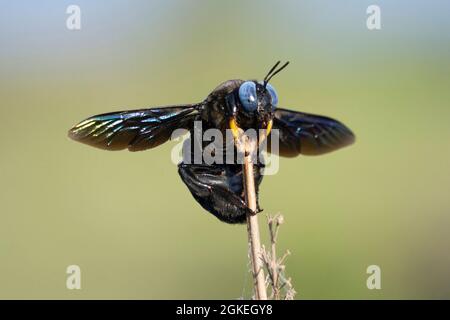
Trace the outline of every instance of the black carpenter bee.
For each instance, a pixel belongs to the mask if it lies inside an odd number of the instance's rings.
[[[278,95],[269,82],[272,77],[286,67],[288,63],[277,69],[280,62],[277,62],[262,81],[250,80],[229,80],[219,85],[201,103],[173,106],[151,108],[102,114],[91,117],[74,126],[69,132],[69,137],[77,141],[106,150],[121,150],[126,148],[131,151],[138,151],[153,148],[169,140],[175,129],[186,129],[193,138],[195,121],[199,122],[203,131],[213,128],[224,132],[229,131],[236,138],[240,129],[252,129],[265,130],[266,136],[270,138],[271,129],[277,129],[279,142],[278,154],[285,157],[293,157],[299,155],[318,155],[333,151],[353,143],[354,139],[353,133],[339,121],[326,117],[278,108]],[[238,163],[207,164],[203,161],[190,161],[194,157],[193,144],[200,143],[201,148],[205,148],[205,142],[195,142],[183,146],[183,153],[193,157],[189,159],[184,158],[178,166],[179,175],[199,204],[222,221],[229,223],[245,223],[247,214],[254,214],[245,203],[242,165]],[[255,182],[257,191],[262,180],[264,164],[254,163]]]

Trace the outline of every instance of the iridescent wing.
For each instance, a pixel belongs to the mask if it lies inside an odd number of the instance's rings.
[[[272,127],[279,130],[279,155],[286,157],[294,157],[300,154],[307,155],[318,155],[330,152],[351,144],[355,141],[355,137],[350,129],[340,122],[331,118],[284,109],[276,109]],[[272,145],[269,142],[268,146]]]
[[[68,131],[69,138],[99,148],[107,150],[121,150],[127,148],[131,151],[139,151],[155,147],[169,140],[173,131],[178,128],[190,129],[193,125],[193,122],[198,114],[198,105],[189,105],[185,106],[175,106],[115,112],[98,115],[89,118],[81,122]]]

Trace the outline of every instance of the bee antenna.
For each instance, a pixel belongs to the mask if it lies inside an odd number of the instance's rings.
[[[273,76],[274,76],[284,69],[289,63],[289,61],[288,61],[278,69],[275,72],[275,70],[280,63],[280,61],[278,61],[270,70],[267,74],[264,79],[264,88],[265,88],[267,84]]]
[[[278,61],[270,70],[264,78],[264,82],[267,80],[270,75],[280,63],[282,61]]]

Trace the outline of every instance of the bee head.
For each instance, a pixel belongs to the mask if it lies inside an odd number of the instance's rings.
[[[243,82],[239,88],[238,93],[238,102],[239,100],[236,117],[239,123],[243,126],[248,127],[265,128],[270,120],[272,120],[274,112],[278,102],[278,97],[276,91],[270,84],[251,80]]]
[[[235,121],[234,125],[243,128],[256,128],[269,129],[278,103],[278,96],[273,86],[268,83],[272,77],[285,68],[289,62],[287,62],[280,68],[276,69],[280,62],[279,60],[271,69],[262,81],[251,80],[243,82],[235,92],[238,101],[235,116],[231,121]]]

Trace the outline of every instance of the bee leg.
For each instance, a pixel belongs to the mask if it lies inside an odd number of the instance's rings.
[[[186,184],[193,196],[201,206],[222,221],[230,224],[245,223],[247,214],[255,214],[246,204],[243,195],[242,167],[239,165],[215,165],[193,164],[187,164],[181,163],[178,167],[179,173],[184,183]],[[262,179],[258,176],[258,184]]]

